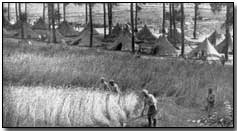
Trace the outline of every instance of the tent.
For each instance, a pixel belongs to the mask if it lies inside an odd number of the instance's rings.
[[[49,30],[42,30],[38,29],[33,31],[37,32],[40,36],[40,40],[47,41],[49,40],[49,36],[50,38],[52,34],[51,33]],[[56,38],[57,42],[60,42],[64,39],[66,39],[60,32],[59,33],[57,29],[56,32]]]
[[[173,42],[176,38],[176,42],[181,43],[182,38],[181,31],[176,28],[175,31],[175,38],[173,37],[171,37],[171,33],[173,32],[173,28],[172,30],[169,30],[168,35],[168,37],[167,37],[170,42]],[[173,35],[173,34],[172,33],[172,35]]]
[[[117,39],[107,47],[107,49],[112,50],[130,50],[128,51],[132,50],[131,46],[132,40],[131,42],[131,37],[129,36],[129,32],[125,31],[121,32]]]
[[[71,25],[70,26],[68,22],[64,21],[65,22],[60,23],[58,29],[58,30],[63,36],[68,37],[74,37],[79,35],[79,32],[75,31],[73,27]]]
[[[71,45],[76,45],[85,46],[89,46],[90,44],[90,33],[91,35],[90,31],[90,27],[88,26],[87,26],[83,29],[84,30],[80,32],[78,37],[73,40],[70,44]],[[99,33],[93,28],[93,46],[101,46],[102,44],[102,43],[97,37]]]
[[[38,33],[31,29],[32,28],[28,25],[30,24],[24,23],[23,24],[24,38],[33,39],[38,39],[40,36]],[[21,38],[21,29],[19,28],[16,30],[18,33],[17,37],[20,38]]]
[[[18,35],[18,32],[14,31],[9,31],[3,27],[2,32],[3,30],[3,37],[13,37]]]
[[[194,58],[210,61],[217,61],[221,60],[221,56],[222,58],[221,53],[220,55],[211,43],[210,43],[208,39],[206,39],[201,43],[200,42],[199,46],[192,50],[188,55],[189,58]]]
[[[210,34],[208,38],[208,39],[212,45],[216,46],[217,40],[217,39],[221,37],[221,33],[220,35],[216,30]]]
[[[39,21],[36,21],[34,25],[32,27],[33,30],[37,29],[38,30],[47,30],[48,29],[48,25],[44,22],[42,18],[41,17],[37,20]]]
[[[122,30],[121,26],[117,23],[115,27],[112,29],[112,33],[111,36],[114,37],[119,36],[119,35]]]
[[[148,25],[144,25],[144,27],[138,32],[136,36],[139,40],[154,41],[157,39],[152,33],[147,26]]]
[[[177,56],[177,52],[176,50],[171,43],[167,40],[166,36],[163,35],[159,37],[155,42],[155,52],[153,52],[157,55],[162,56]]]
[[[225,53],[226,50],[224,49],[226,49],[227,39],[226,37],[222,42],[215,47],[218,52],[221,53]],[[229,42],[228,51],[229,52],[233,52],[233,42],[232,38],[229,38],[228,44]]]

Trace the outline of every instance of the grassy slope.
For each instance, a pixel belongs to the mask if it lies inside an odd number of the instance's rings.
[[[26,86],[30,87],[39,86],[47,86],[64,88],[68,88],[69,84],[71,88],[80,87],[84,87],[88,88],[95,87],[97,82],[100,77],[111,78],[118,82],[123,91],[140,90],[138,89],[146,88],[154,92],[159,96],[163,96],[166,100],[161,103],[161,119],[158,126],[193,126],[189,123],[183,121],[189,119],[194,119],[200,115],[200,108],[202,108],[207,88],[212,87],[217,95],[217,107],[222,108],[224,100],[227,100],[233,103],[233,66],[227,66],[189,63],[185,61],[167,60],[137,59],[128,53],[104,51],[96,49],[81,49],[77,47],[71,47],[60,45],[45,45],[41,43],[34,42],[32,46],[25,44],[17,44],[16,40],[12,39],[4,39],[3,44],[3,81],[4,87],[14,86],[13,91],[19,86]],[[129,123],[130,126],[144,126],[145,119],[135,121],[137,123]],[[166,96],[172,98],[171,102],[167,102]]]

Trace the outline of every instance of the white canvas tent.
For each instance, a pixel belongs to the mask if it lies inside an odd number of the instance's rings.
[[[193,58],[200,59],[208,61],[220,61],[222,56],[223,55],[219,54],[212,44],[210,43],[208,39],[205,39],[203,42],[198,45],[198,47],[197,47],[191,51],[188,55],[189,58]]]

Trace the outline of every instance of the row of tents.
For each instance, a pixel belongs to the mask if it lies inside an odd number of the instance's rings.
[[[135,47],[138,47],[139,50],[144,47],[149,47],[152,49],[152,53],[161,56],[177,56],[178,52],[177,48],[172,43],[172,39],[175,39],[169,35],[172,34],[168,32],[167,35],[162,35],[157,38],[149,29],[146,24],[140,31],[136,33],[136,43]],[[106,43],[101,40],[101,35],[96,31],[98,30],[93,29],[93,46],[98,46],[105,45],[106,49],[111,50],[131,50],[132,46],[131,45],[131,33],[128,26],[122,27],[118,24],[113,28],[111,37],[113,41]],[[90,40],[90,27],[86,26],[81,32],[75,31],[73,27],[66,22],[61,22],[56,31],[56,38],[58,42],[65,42],[71,45],[89,46]],[[226,48],[226,38],[221,42],[215,46],[212,44],[219,34],[215,31],[202,42],[197,44],[198,46],[186,55],[189,57],[206,56],[206,60],[214,60],[214,57],[221,57],[220,53],[224,53]],[[41,18],[32,26],[26,23],[23,23],[24,33],[25,38],[38,39],[47,41],[51,35],[50,31],[48,31],[48,26]],[[3,28],[3,35],[9,37],[15,37],[20,38],[21,34],[19,23],[13,25],[7,24],[9,25]],[[177,29],[175,32],[175,38],[176,42],[180,43],[181,39],[181,34]],[[228,52],[233,52],[233,39],[228,39],[230,44],[228,48]],[[185,45],[192,42],[185,39]]]

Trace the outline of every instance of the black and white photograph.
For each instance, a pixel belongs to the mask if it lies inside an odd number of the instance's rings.
[[[208,127],[217,128],[234,128],[234,14],[234,2],[219,3],[215,2],[194,2],[190,3],[178,2],[163,3],[158,1],[154,3],[148,2],[140,2],[112,3],[108,1],[83,3],[79,1],[75,2],[46,2],[8,1],[2,2],[2,128],[35,127],[48,127],[99,128],[103,127],[110,128],[166,128],[179,127],[204,128]]]

